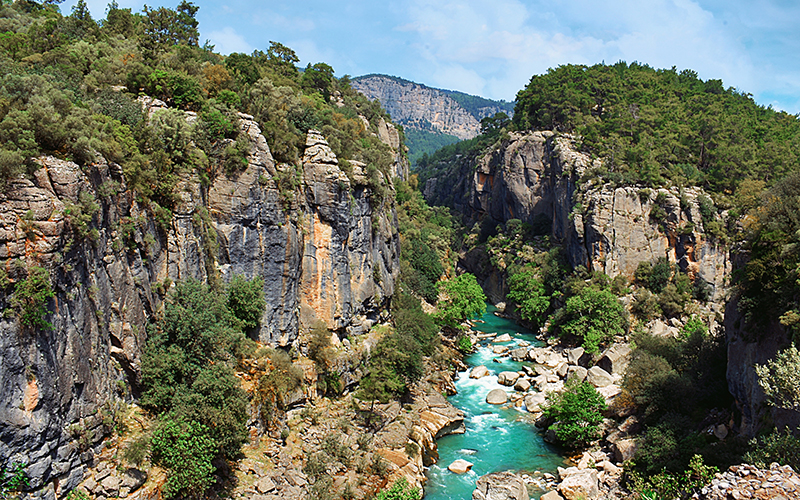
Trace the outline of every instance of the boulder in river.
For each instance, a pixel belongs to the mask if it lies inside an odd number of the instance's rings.
[[[496,343],[505,342],[509,342],[513,340],[510,334],[506,333],[497,337],[492,341]]]
[[[496,405],[505,404],[508,400],[508,396],[506,392],[502,389],[494,389],[487,394],[486,399],[486,403]]]
[[[527,379],[521,378],[514,384],[514,389],[521,392],[526,392],[531,386],[531,384]]]
[[[465,460],[461,459],[457,459],[447,467],[452,472],[458,474],[463,474],[467,472],[471,469],[474,464]]]
[[[511,472],[499,472],[486,475],[479,478],[476,484],[476,488],[473,492],[472,496],[472,500],[529,500],[529,495],[525,483],[521,477]]]
[[[507,352],[508,351],[508,347],[503,345],[497,345],[492,348],[493,353],[496,354],[503,354]]]
[[[519,373],[511,371],[502,371],[498,376],[498,383],[502,385],[509,386],[513,386],[519,377]]]
[[[582,358],[585,352],[584,347],[578,347],[573,349],[570,349],[566,351],[568,363],[571,365],[579,365]]]
[[[483,365],[480,365],[473,368],[470,372],[470,378],[479,379],[489,374],[489,371],[487,367]]]
[[[568,500],[593,500],[599,498],[598,472],[594,469],[586,469],[569,475],[562,480],[558,487],[559,492]]]
[[[572,378],[576,378],[578,382],[583,382],[586,378],[588,373],[587,369],[581,366],[569,366],[567,374],[567,380]]]

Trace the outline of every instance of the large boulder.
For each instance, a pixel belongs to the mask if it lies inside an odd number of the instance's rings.
[[[578,382],[583,382],[586,378],[588,373],[587,369],[581,366],[569,366],[567,373],[567,380],[572,378],[576,378]]]
[[[494,389],[487,394],[486,399],[487,404],[493,404],[497,405],[504,404],[508,401],[508,396],[505,390],[499,389]]]
[[[637,441],[633,438],[628,438],[626,439],[620,439],[613,443],[612,444],[612,450],[614,453],[615,460],[619,463],[623,463],[633,457],[637,450]]]
[[[623,375],[630,361],[632,349],[626,344],[616,344],[606,351],[597,363],[597,365],[612,375]]]
[[[520,376],[518,372],[508,371],[502,371],[498,376],[498,383],[502,385],[509,386],[513,386],[519,377]]]
[[[558,490],[565,499],[570,500],[593,500],[599,498],[598,472],[594,469],[585,469],[566,476],[558,486]]]
[[[511,357],[516,361],[520,361],[525,359],[526,358],[528,353],[528,349],[523,347],[522,347],[511,350],[510,353]]]
[[[610,385],[613,383],[613,379],[611,375],[607,372],[598,366],[594,366],[588,370],[586,380],[590,383],[595,387],[605,387]]]
[[[533,393],[528,395],[524,399],[524,403],[528,412],[533,413],[541,413],[542,411],[541,405],[545,402],[546,399],[544,393]]]
[[[514,388],[516,391],[525,392],[531,387],[531,383],[527,379],[521,378],[515,383]]]
[[[577,347],[577,348],[566,350],[567,360],[570,365],[577,365],[581,364],[581,361],[585,353],[584,347]]]
[[[467,472],[471,469],[474,464],[465,460],[461,459],[457,459],[447,467],[452,472],[458,474],[463,474]]]
[[[473,492],[472,497],[473,500],[529,500],[529,495],[524,482],[521,477],[511,472],[499,472],[486,475],[479,478],[476,484],[476,488]]]
[[[489,374],[489,371],[487,367],[483,365],[480,365],[473,368],[470,372],[470,378],[479,379]]]
[[[511,336],[510,335],[506,333],[496,337],[493,341],[493,342],[498,343],[505,342],[509,342],[513,340]]]

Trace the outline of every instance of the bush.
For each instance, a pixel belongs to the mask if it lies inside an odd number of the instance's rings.
[[[779,353],[765,365],[756,365],[755,369],[759,379],[759,384],[771,402],[778,407],[790,409],[800,409],[800,378],[797,374],[800,370],[800,351],[792,345]]]
[[[420,500],[422,497],[422,493],[419,489],[411,487],[405,478],[401,478],[394,483],[393,483],[391,487],[378,493],[375,500]]]
[[[19,319],[22,325],[34,329],[38,328],[49,329],[53,326],[44,319],[48,313],[47,304],[55,295],[50,284],[50,275],[47,269],[40,267],[31,267],[28,271],[28,276],[16,285],[13,295],[9,301],[10,306],[17,311]]]
[[[743,460],[760,468],[768,468],[771,463],[776,462],[782,465],[789,465],[796,471],[800,466],[800,439],[792,435],[791,430],[787,428],[782,432],[774,429],[770,434],[753,439],[749,443],[751,450],[744,455]]]
[[[661,310],[656,297],[648,289],[640,288],[634,294],[633,301],[631,305],[631,311],[636,317],[645,322],[658,317],[661,315]]]
[[[167,418],[154,430],[152,439],[153,461],[169,471],[168,477],[163,491],[165,498],[172,498],[178,496],[187,496],[200,497],[214,482],[213,475],[214,467],[211,462],[214,455],[215,443],[208,435],[208,429],[204,426],[195,422],[185,421],[175,418]]]
[[[578,382],[573,379],[567,382],[565,389],[562,393],[548,393],[544,413],[545,417],[555,419],[556,433],[558,440],[565,445],[573,448],[584,447],[599,436],[600,425],[603,420],[602,412],[607,408],[604,399],[589,382]]]

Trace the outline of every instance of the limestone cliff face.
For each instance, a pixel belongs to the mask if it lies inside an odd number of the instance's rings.
[[[579,180],[588,169],[599,166],[599,162],[578,151],[573,138],[546,132],[512,133],[509,140],[477,158],[465,158],[444,177],[429,179],[425,187],[425,197],[433,203],[448,204],[467,216],[469,224],[488,217],[494,225],[514,218],[533,224],[549,223],[554,237],[565,246],[571,264],[605,272],[611,277],[621,274],[631,277],[640,262],[665,257],[679,265],[693,277],[699,276],[714,288],[717,297],[721,297],[725,275],[731,270],[726,250],[716,241],[705,237],[697,200],[702,193],[697,189],[687,189],[682,194],[675,190],[645,190],[633,187],[613,188],[590,180],[581,184]],[[656,203],[667,213],[660,225],[649,216]]]
[[[39,167],[32,180],[14,180],[0,196],[0,262],[13,282],[24,278],[26,266],[42,266],[49,270],[56,297],[48,303],[50,329],[24,330],[12,313],[0,317],[0,457],[30,464],[27,470],[34,488],[47,498],[70,490],[82,478],[86,465],[92,461],[94,447],[110,429],[103,428],[103,407],[136,385],[148,323],[158,309],[170,283],[189,278],[230,280],[235,274],[263,277],[267,306],[259,329],[250,334],[264,343],[287,345],[297,337],[300,327],[319,319],[341,334],[360,334],[385,312],[399,273],[399,241],[391,177],[382,179],[387,188],[386,200],[375,200],[359,164],[354,162],[352,183],[338,167],[338,160],[320,134],[310,131],[302,164],[301,188],[290,196],[278,190],[276,176],[289,166],[275,164],[257,124],[248,115],[241,115],[240,125],[251,141],[247,169],[232,178],[221,175],[205,186],[193,175],[185,175],[179,182],[180,199],[170,216],[156,219],[128,188],[121,168],[98,157],[96,162],[84,167],[50,157],[38,158]],[[85,233],[79,233],[74,215],[75,206],[92,215]],[[0,294],[0,307],[7,309],[12,286]],[[394,169],[401,174],[408,166],[398,165]]]
[[[458,137],[460,139],[469,139],[477,136],[480,131],[480,118],[484,116],[492,116],[503,109],[499,107],[480,108],[480,117],[475,117],[445,92],[407,81],[380,75],[374,75],[354,80],[351,86],[372,100],[378,99],[394,121],[408,127],[433,130]]]

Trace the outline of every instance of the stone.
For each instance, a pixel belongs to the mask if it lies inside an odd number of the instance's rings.
[[[276,486],[273,480],[269,477],[262,477],[255,483],[255,487],[261,494],[267,493],[274,490]]]
[[[555,372],[560,378],[565,378],[567,374],[569,369],[569,365],[563,362],[557,366]]]
[[[597,365],[607,372],[613,375],[623,375],[629,363],[632,350],[630,348],[628,344],[616,344],[608,349],[598,361]]]
[[[607,372],[598,366],[594,366],[588,370],[586,380],[590,383],[595,387],[599,388],[608,386],[613,383],[613,379],[611,375]]]
[[[492,341],[496,343],[509,342],[513,340],[510,334],[506,333],[496,337],[496,338]]]
[[[525,483],[521,477],[511,472],[498,472],[482,476],[476,481],[476,488],[473,492],[472,496],[472,500],[529,500],[529,495]]]
[[[467,472],[471,469],[474,464],[465,460],[461,459],[457,459],[452,463],[448,466],[448,470],[454,473],[459,474],[463,474]]]
[[[480,365],[473,368],[470,372],[470,378],[475,379],[479,379],[485,376],[489,375],[489,369],[484,365]]]
[[[544,393],[534,393],[527,395],[524,399],[524,403],[528,412],[531,413],[541,413],[542,411],[541,406],[546,400]]]
[[[508,347],[503,345],[497,345],[493,346],[492,351],[495,354],[503,354],[507,352],[508,351]]]
[[[128,489],[131,492],[135,491],[143,485],[144,485],[147,480],[148,476],[147,472],[134,468],[128,468],[123,475],[121,479],[121,485]]]
[[[588,374],[588,370],[581,366],[569,366],[567,374],[567,380],[574,378],[578,381],[581,382],[585,380]]]
[[[612,449],[616,462],[623,463],[633,457],[638,448],[637,441],[633,438],[627,438],[623,439],[620,439],[612,444]]]
[[[506,371],[502,371],[498,376],[498,383],[502,385],[509,386],[513,386],[519,377],[518,372]]]
[[[585,352],[584,347],[578,347],[576,348],[570,349],[566,351],[567,357],[567,362],[571,365],[578,365]]]
[[[119,490],[121,482],[117,476],[113,475],[110,475],[101,481],[100,485],[102,489],[107,496],[116,496]]]
[[[526,392],[531,386],[531,384],[529,380],[522,378],[521,378],[514,384],[514,389],[521,392]]]
[[[598,472],[594,469],[585,469],[573,474],[568,475],[559,485],[558,490],[563,497],[567,500],[594,500],[599,498]]]
[[[486,399],[486,403],[496,405],[505,404],[508,400],[508,396],[505,390],[499,389],[494,389],[487,394]]]
[[[725,424],[720,424],[715,427],[713,432],[714,436],[718,438],[720,440],[724,440],[727,436],[729,432]]]
[[[517,348],[510,351],[510,356],[516,361],[524,360],[527,357],[528,349],[524,348]]]
[[[546,493],[540,497],[540,500],[564,500],[564,498],[558,493],[559,492],[554,490]]]

